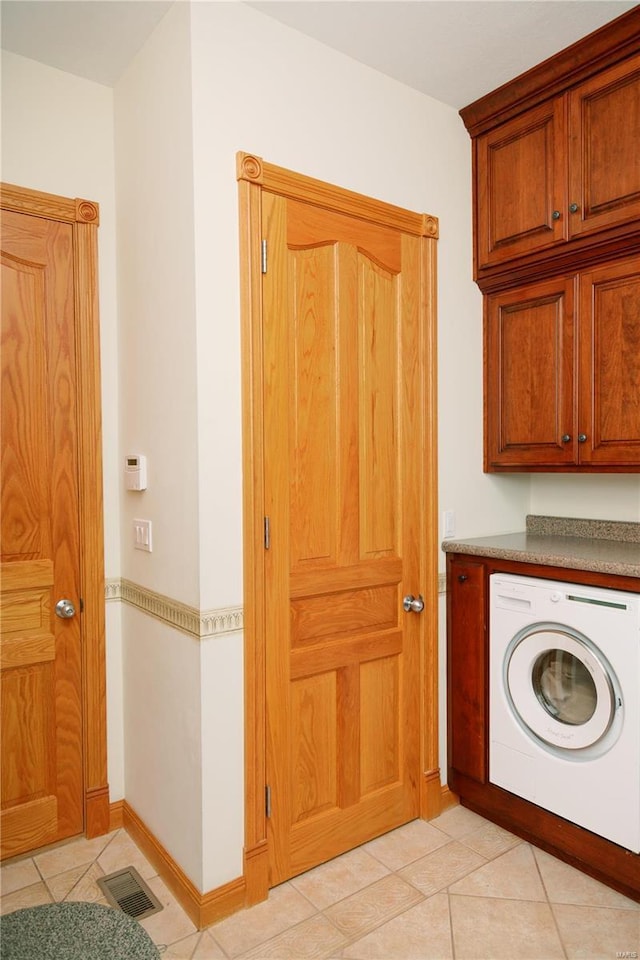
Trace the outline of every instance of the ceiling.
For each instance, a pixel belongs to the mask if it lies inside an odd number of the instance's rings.
[[[408,0],[290,0],[275,2],[258,0],[247,5],[339,51],[457,109],[463,107],[637,5],[633,0]],[[105,85],[113,85],[173,3],[157,0],[1,0],[0,9],[2,48]]]

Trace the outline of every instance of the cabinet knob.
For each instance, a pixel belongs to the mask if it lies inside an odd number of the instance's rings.
[[[561,439],[563,443],[567,443],[571,441],[571,436],[568,434],[564,434],[561,438]]]
[[[468,580],[468,575],[464,574],[460,574],[459,576],[458,574],[458,580],[461,584],[462,583]]]
[[[561,216],[561,214],[559,210],[554,210],[552,213],[552,219],[555,221],[559,220]]]
[[[580,207],[577,203],[574,202],[570,204],[569,209],[571,213],[575,213],[579,211]]]
[[[582,443],[586,442],[587,438],[587,434],[582,433],[578,435],[578,440],[581,444]]]

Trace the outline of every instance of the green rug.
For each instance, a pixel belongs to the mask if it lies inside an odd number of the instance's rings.
[[[0,957],[4,960],[159,960],[160,954],[145,930],[138,921],[118,910],[98,904],[65,902],[57,904],[49,904],[18,910],[0,918]]]

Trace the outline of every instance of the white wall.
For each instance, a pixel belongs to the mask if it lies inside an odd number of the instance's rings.
[[[598,474],[578,476],[568,474],[560,475],[538,475],[532,476],[531,489],[530,512],[535,514],[581,518],[640,522],[640,476],[633,474],[608,475]]]
[[[126,800],[194,883],[202,890],[202,765],[200,683],[200,643],[155,620],[127,604],[122,604],[123,634],[124,720],[126,756]]]
[[[179,3],[170,9],[115,87],[116,177],[118,204],[119,345],[121,453],[143,453],[148,459],[148,490],[122,493],[122,575],[135,583],[190,606],[200,607],[198,425],[194,253],[193,143],[191,117],[190,5]],[[126,605],[122,609],[123,637],[125,770],[126,799],[195,884],[202,889],[202,755],[200,673],[201,650],[199,642]],[[132,519],[149,519],[153,526],[153,549],[151,554],[133,549]]]
[[[113,91],[109,88],[65,73],[2,50],[2,179],[21,186],[70,197],[80,197],[99,202],[100,224],[98,235],[99,297],[100,312],[105,529],[105,573],[108,578],[120,576],[120,535],[119,528],[121,468],[118,447],[118,399],[115,204],[113,119]],[[113,610],[107,616],[107,665],[109,773],[112,801],[124,797],[121,712],[120,641],[119,618]]]
[[[119,355],[121,439],[122,454],[141,453],[148,457],[148,490],[123,493],[121,516],[123,577],[190,605],[199,605],[198,541],[199,537],[196,357],[196,335],[194,305],[193,161],[189,32],[189,4],[177,3],[161,22],[115,87],[116,177],[118,205]],[[132,519],[150,519],[153,524],[153,553],[133,549]]]
[[[482,363],[480,295],[471,279],[471,155],[469,139],[457,112],[341,55],[242,4],[195,3],[192,14],[194,167],[201,513],[201,596],[204,607],[241,602],[241,450],[238,228],[235,154],[239,149],[262,156],[265,160],[410,209],[440,217],[439,272],[441,499],[458,514],[458,534],[469,535],[521,528],[528,508],[528,478],[508,478],[502,485],[482,474]],[[226,777],[224,797],[217,763],[230,764],[230,752],[222,741],[216,762],[204,765],[204,879],[222,882],[238,874],[241,866],[243,785],[239,769]],[[202,664],[202,690],[219,689],[221,675],[238,691],[237,697],[211,700],[203,712],[203,743],[208,743],[222,726],[238,750],[242,736],[241,656],[227,662],[215,641]]]

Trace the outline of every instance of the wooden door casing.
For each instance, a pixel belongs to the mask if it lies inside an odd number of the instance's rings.
[[[248,903],[265,898],[269,886],[411,817],[439,813],[441,792],[437,762],[437,712],[435,436],[435,408],[435,221],[264,163],[260,158],[238,155],[244,273],[243,304],[245,427],[245,612],[247,806],[245,864]],[[406,463],[421,459],[421,471],[402,493],[415,506],[414,533],[408,537],[394,484],[409,434],[414,442]],[[409,306],[405,336],[406,387],[398,388],[393,338],[400,325],[381,321],[403,302]],[[401,614],[404,563],[417,579],[406,592],[425,594],[426,610],[421,616]],[[267,274],[260,274],[260,242],[267,239]],[[417,269],[400,282],[402,256]],[[271,798],[270,820],[265,816],[264,791],[268,779]],[[380,702],[395,708],[386,730]],[[264,515],[270,518],[270,546],[264,548]],[[367,374],[364,395],[356,375],[360,368]],[[404,418],[401,442],[389,438]],[[378,314],[371,309],[372,294],[381,300]],[[406,647],[401,618],[409,618]]]
[[[106,767],[106,738],[101,447],[96,254],[97,206],[89,201],[73,200],[2,184],[3,315],[2,430],[2,722],[2,857],[11,856],[83,831],[93,837],[109,829],[109,804]],[[78,613],[66,622],[54,616],[54,603],[63,596],[73,601]]]

